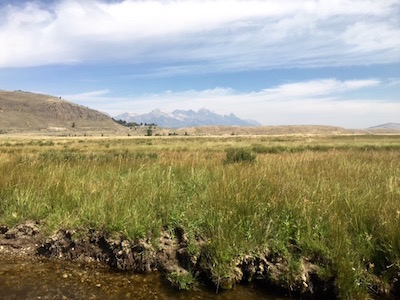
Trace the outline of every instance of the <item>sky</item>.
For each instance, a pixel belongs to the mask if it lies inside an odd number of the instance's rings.
[[[0,0],[0,89],[29,91],[50,94],[115,116],[123,112],[146,113],[156,108],[169,112],[178,109],[208,109],[221,114],[233,113],[244,119],[253,119],[265,125],[330,125],[348,128],[363,128],[391,122],[400,123],[400,0],[166,0],[128,0],[122,1],[90,0],[18,0],[10,1]]]

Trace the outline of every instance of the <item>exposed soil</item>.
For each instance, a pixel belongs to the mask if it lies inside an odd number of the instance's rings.
[[[257,282],[262,286],[281,291],[286,294],[298,295],[303,298],[324,299],[336,299],[334,278],[321,278],[318,274],[318,265],[305,258],[301,260],[301,273],[291,280],[290,287],[285,279],[289,273],[288,264],[284,259],[277,254],[266,251],[258,255],[241,257],[232,263],[232,267],[223,278],[215,278],[209,256],[204,250],[206,242],[200,238],[190,241],[186,233],[180,227],[170,230],[166,229],[162,231],[159,238],[153,240],[145,239],[130,241],[121,236],[115,237],[103,231],[91,229],[77,235],[74,231],[60,230],[51,237],[44,237],[40,231],[40,223],[33,221],[29,221],[14,227],[0,226],[0,251],[17,255],[38,255],[50,258],[85,261],[96,261],[118,270],[145,273],[156,271],[161,271],[172,284],[179,288],[189,288],[193,282],[186,279],[191,278],[216,285],[216,289],[229,289],[235,284],[249,282]],[[385,289],[377,281],[375,294],[398,300],[400,290],[398,280],[394,280],[391,286]],[[197,251],[189,250],[188,245],[193,242]]]

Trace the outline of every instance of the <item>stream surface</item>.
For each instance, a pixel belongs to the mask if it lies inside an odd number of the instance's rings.
[[[144,275],[113,271],[108,268],[94,264],[44,259],[11,256],[6,254],[0,254],[0,299],[8,300],[21,299],[161,299],[201,299],[234,300],[244,299],[255,300],[283,300],[287,298],[271,295],[267,292],[251,285],[245,286],[237,286],[232,290],[216,294],[215,291],[200,287],[194,291],[179,291],[171,287],[167,281],[157,272],[148,275]]]

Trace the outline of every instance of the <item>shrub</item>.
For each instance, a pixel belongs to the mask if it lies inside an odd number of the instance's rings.
[[[225,163],[232,163],[247,162],[251,163],[255,161],[256,158],[256,154],[250,150],[245,148],[231,148],[226,150],[226,158]]]

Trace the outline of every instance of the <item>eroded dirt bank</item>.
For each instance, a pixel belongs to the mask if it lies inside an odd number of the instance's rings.
[[[279,290],[284,294],[305,298],[320,299],[336,299],[335,277],[327,277],[323,278],[318,274],[319,267],[317,263],[305,258],[301,259],[300,271],[288,281],[289,268],[288,263],[279,254],[265,251],[256,255],[248,255],[237,258],[226,271],[226,276],[215,276],[213,260],[206,248],[207,242],[198,237],[192,242],[182,228],[167,229],[163,230],[158,238],[130,241],[121,236],[116,237],[100,230],[90,229],[79,233],[63,229],[48,238],[40,232],[40,223],[33,221],[29,221],[12,228],[5,226],[0,226],[0,251],[20,255],[38,255],[52,258],[85,261],[96,261],[107,265],[114,269],[144,273],[159,271],[176,287],[182,289],[190,288],[199,281],[212,285],[217,289],[229,289],[235,284],[250,282],[256,282],[261,285],[275,290]],[[377,280],[372,292],[376,296],[391,299],[398,299],[400,292],[400,286],[398,280],[394,280],[389,284],[384,284]]]

